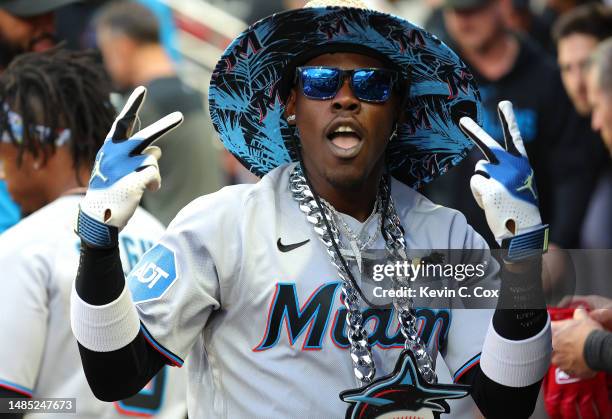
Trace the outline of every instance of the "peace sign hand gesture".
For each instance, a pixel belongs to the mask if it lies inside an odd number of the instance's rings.
[[[160,187],[161,180],[158,165],[158,161],[161,156],[161,150],[152,144],[164,135],[181,124],[184,118],[180,112],[174,112],[135,133],[133,132],[138,117],[138,113],[146,97],[146,88],[140,86],[134,90],[120,114],[116,119],[96,157],[85,198],[81,201],[75,231],[88,246],[103,248],[115,246],[118,232],[124,228],[138,206],[145,189],[156,190]]]
[[[504,147],[490,136],[469,117],[460,118],[459,124],[464,133],[472,140],[485,156],[486,160],[480,160],[475,167],[475,172],[470,181],[471,190],[478,204],[484,211],[489,226],[498,243],[501,245],[503,240],[534,230],[542,225],[538,204],[538,199],[533,170],[530,165],[510,101],[501,101],[498,106],[498,113],[504,133]]]

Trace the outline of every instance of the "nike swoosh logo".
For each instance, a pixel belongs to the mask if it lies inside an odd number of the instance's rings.
[[[304,245],[310,241],[310,239],[297,243],[287,245],[281,244],[281,240],[280,237],[277,241],[277,246],[279,251],[284,252],[288,252],[296,249]]]

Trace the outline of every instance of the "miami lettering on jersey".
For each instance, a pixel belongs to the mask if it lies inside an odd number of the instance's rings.
[[[301,306],[299,302],[295,283],[277,283],[275,292],[270,305],[266,327],[262,341],[252,350],[256,352],[271,349],[277,345],[283,333],[283,324],[286,329],[286,335],[291,346],[305,333],[301,350],[321,350],[325,335],[329,333],[332,342],[338,347],[344,349],[350,347],[346,331],[346,309],[343,305],[332,314],[334,303],[340,294],[341,282],[332,282],[322,285],[313,292]],[[386,349],[404,347],[404,341],[393,309],[382,309],[366,308],[363,312],[363,322],[366,327],[370,326],[369,339],[371,345]],[[419,334],[425,344],[436,353],[446,340],[451,318],[450,310],[434,310],[426,308],[416,308],[417,324]]]
[[[127,283],[131,292],[133,303],[139,303],[160,299],[175,281],[177,277],[175,258],[174,252],[159,243],[148,251],[137,264],[127,277]]]

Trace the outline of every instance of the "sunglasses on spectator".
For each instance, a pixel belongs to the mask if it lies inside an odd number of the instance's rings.
[[[390,98],[393,87],[399,78],[399,73],[393,70],[377,68],[359,68],[351,70],[344,70],[334,67],[310,66],[296,67],[296,81],[300,82],[303,93],[307,98],[317,100],[328,100],[334,98],[348,77],[350,80],[350,86],[354,95],[361,101],[373,103],[384,103]]]

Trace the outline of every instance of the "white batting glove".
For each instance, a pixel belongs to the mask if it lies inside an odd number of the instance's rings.
[[[533,169],[531,168],[510,101],[501,101],[498,106],[498,113],[504,132],[504,147],[492,138],[469,117],[462,117],[459,122],[461,128],[479,148],[487,159],[477,162],[470,184],[472,192],[478,204],[484,211],[489,226],[497,242],[501,245],[504,240],[542,228],[542,223],[538,205],[538,194],[536,188]]]
[[[161,182],[157,160],[161,157],[161,150],[151,144],[182,123],[183,117],[180,112],[172,113],[132,135],[132,131],[140,109],[146,97],[146,89],[141,86],[134,90],[112,127],[102,147],[97,154],[86,195],[80,204],[76,228],[76,232],[84,242],[93,247],[111,247],[116,245],[118,232],[123,229],[136,210],[146,188],[153,190],[159,189]]]

